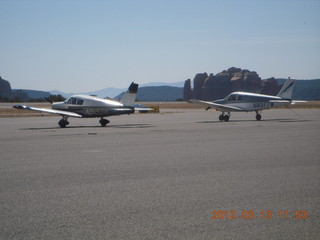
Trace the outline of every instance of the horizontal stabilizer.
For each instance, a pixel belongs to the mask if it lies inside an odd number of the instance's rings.
[[[273,103],[290,103],[293,101],[287,100],[271,100],[268,102]]]
[[[292,102],[293,104],[298,103],[305,103],[309,101],[299,100],[293,100]]]
[[[137,111],[154,111],[154,109],[153,108],[149,108],[145,107],[146,108],[142,107],[135,107],[134,110]]]

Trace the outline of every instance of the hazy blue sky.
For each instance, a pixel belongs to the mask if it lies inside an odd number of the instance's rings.
[[[10,81],[13,88],[22,88],[44,90],[58,89],[67,92],[74,92],[95,90],[107,87],[127,87],[131,82],[144,83],[157,81],[166,82],[178,82],[194,77],[198,72],[216,73],[233,66],[257,71],[261,78],[278,77],[304,79],[320,78],[320,0],[163,0],[156,1],[148,0],[116,0],[112,1],[92,0],[83,1],[69,0],[0,0],[0,28],[1,32],[0,43],[0,76]]]

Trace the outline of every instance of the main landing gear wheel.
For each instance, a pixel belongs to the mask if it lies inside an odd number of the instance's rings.
[[[261,120],[261,115],[260,114],[256,114],[256,120],[259,121]]]
[[[100,123],[102,127],[105,127],[109,122],[110,124],[110,121],[106,119],[101,118],[99,122]]]
[[[58,123],[61,128],[65,128],[69,123],[67,120],[63,119],[61,119]]]
[[[230,115],[226,115],[222,114],[220,115],[219,116],[219,120],[222,121],[227,121],[225,122],[229,121]]]

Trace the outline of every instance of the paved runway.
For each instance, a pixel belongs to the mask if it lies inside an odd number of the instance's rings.
[[[254,113],[233,113],[230,122],[218,122],[218,113],[201,110],[177,110],[169,113],[159,114],[141,114],[113,117],[109,126],[105,128],[99,127],[98,119],[70,119],[70,126],[61,130],[57,124],[60,117],[0,118],[0,179],[0,239],[318,239],[320,232],[320,120],[320,110],[272,110],[263,112],[262,121],[255,121]]]

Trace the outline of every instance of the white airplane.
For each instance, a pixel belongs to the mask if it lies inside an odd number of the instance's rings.
[[[190,103],[206,106],[206,110],[212,108],[223,113],[219,117],[219,121],[229,121],[231,111],[232,112],[249,112],[256,111],[256,120],[261,120],[261,111],[267,109],[278,106],[284,106],[296,103],[297,102],[305,102],[303,101],[293,101],[292,96],[294,84],[294,80],[288,78],[280,90],[277,96],[258,94],[246,92],[233,92],[227,96],[223,99],[216,100],[212,102],[193,99],[186,100]]]
[[[109,99],[104,99],[96,97],[85,95],[73,95],[68,99],[63,102],[52,103],[52,109],[34,107],[22,105],[14,105],[13,108],[29,110],[50,113],[61,115],[62,119],[58,123],[61,128],[63,128],[69,124],[68,119],[69,117],[88,118],[101,118],[99,122],[103,128],[105,126],[111,121],[104,119],[104,117],[117,115],[128,114],[134,113],[135,111],[148,110],[153,110],[149,108],[136,108],[133,106],[135,102],[136,96],[138,89],[138,84],[132,82],[126,93],[123,96],[120,101]]]

